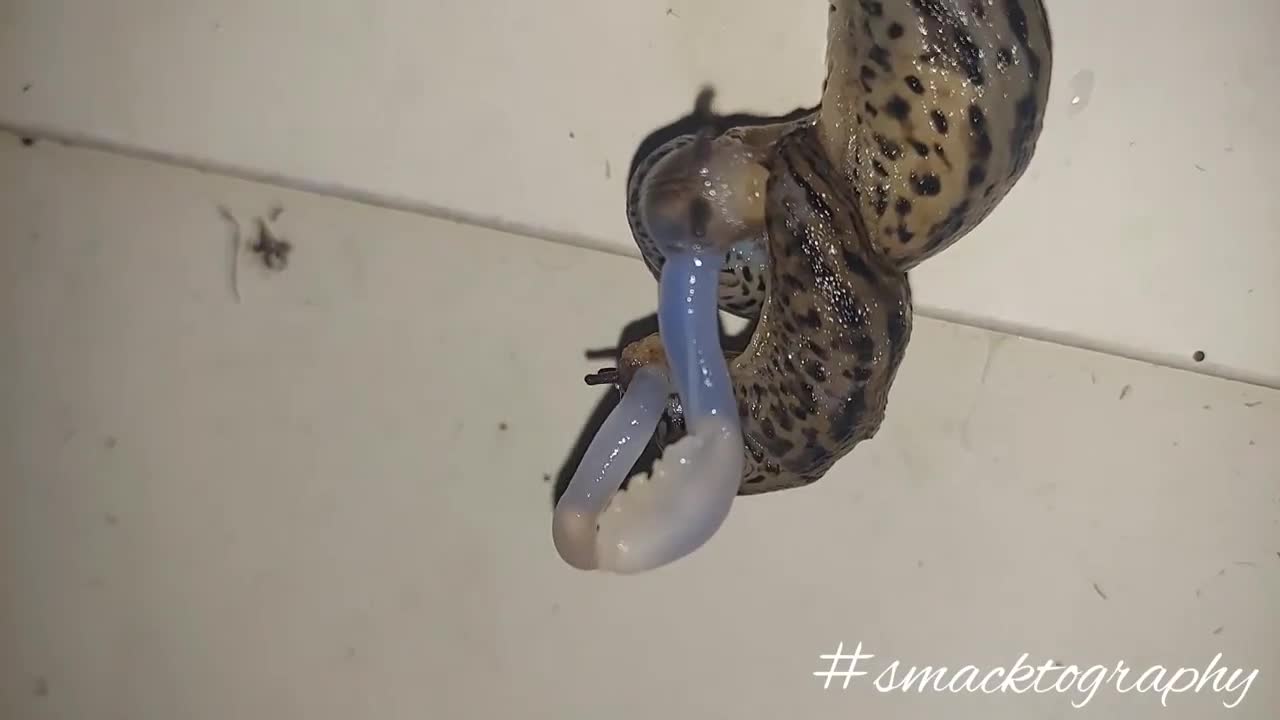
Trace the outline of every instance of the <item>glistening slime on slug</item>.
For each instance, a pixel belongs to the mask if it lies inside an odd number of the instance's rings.
[[[632,573],[659,567],[697,550],[720,528],[735,497],[813,484],[858,443],[876,435],[911,332],[911,295],[906,271],[951,246],[986,218],[1024,174],[1040,137],[1052,66],[1052,40],[1042,0],[840,0],[829,6],[827,78],[819,109],[798,121],[675,138],[641,161],[629,184],[628,215],[636,241],[659,284],[659,333],[624,348],[617,379],[623,398],[597,435],[556,509],[552,532],[558,552],[573,567]],[[728,358],[719,346],[717,308],[756,321],[744,351]],[[617,492],[665,412],[675,422],[656,440],[666,450],[649,477],[634,479],[626,492]]]
[[[703,134],[687,154],[670,155],[651,176],[645,218],[664,254],[665,264],[660,274],[659,335],[667,362],[660,371],[654,366],[643,367],[594,439],[556,510],[552,536],[563,558],[577,568],[637,572],[661,565],[696,550],[714,534],[726,517],[741,482],[743,458],[738,408],[720,343],[717,308],[718,280],[726,248],[715,241],[716,235],[732,237],[716,224],[710,199],[730,193],[711,163],[711,138]],[[607,508],[602,494],[615,492],[639,455],[640,445],[653,433],[672,386],[680,397],[689,434],[669,448],[648,477],[635,480],[626,494],[615,494]],[[686,162],[699,163],[691,173]]]

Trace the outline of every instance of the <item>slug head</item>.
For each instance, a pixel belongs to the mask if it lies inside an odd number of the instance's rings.
[[[656,163],[644,179],[641,189],[640,218],[664,255],[681,252],[727,251],[734,243],[757,237],[764,222],[764,194],[768,173],[759,158],[759,152],[730,137],[713,138],[708,131],[699,134],[694,142],[672,151]]]

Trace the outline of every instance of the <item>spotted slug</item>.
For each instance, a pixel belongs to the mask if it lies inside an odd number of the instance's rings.
[[[736,497],[811,485],[858,444],[876,435],[913,329],[909,270],[948,248],[984,220],[1026,172],[1041,133],[1052,68],[1052,39],[1043,0],[842,0],[829,4],[826,78],[818,108],[799,120],[677,137],[643,158],[629,180],[626,213],[645,264],[659,282],[659,332],[622,349],[615,383],[623,398],[597,435],[556,508],[552,537],[562,558],[574,567],[632,574],[665,565],[701,547],[719,529]],[[726,354],[719,345],[717,309],[753,321],[750,340],[741,352]],[[664,452],[648,477],[634,477],[625,492],[617,490],[651,437]]]

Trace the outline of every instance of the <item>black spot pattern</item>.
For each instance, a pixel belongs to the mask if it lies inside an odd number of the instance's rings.
[[[905,121],[908,117],[910,113],[910,105],[899,95],[894,94],[886,103],[885,109],[892,118],[899,121]]]
[[[939,134],[945,136],[949,130],[949,123],[945,115],[939,110],[935,110],[930,111],[929,117],[935,131]]]
[[[938,195],[941,191],[941,179],[936,175],[931,173],[927,173],[920,175],[912,173],[910,180],[915,191],[918,195],[925,196],[931,196]]]

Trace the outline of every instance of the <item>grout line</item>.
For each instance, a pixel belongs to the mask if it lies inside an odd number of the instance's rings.
[[[482,216],[405,198],[384,195],[338,184],[311,181],[289,176],[97,139],[82,134],[22,128],[0,121],[0,132],[52,142],[74,148],[80,148],[210,174],[396,211],[522,236],[536,241],[552,243],[639,261],[639,251],[627,252],[585,235],[557,232],[492,216]],[[1267,377],[1263,374],[1175,359],[1164,353],[1151,352],[1098,341],[1069,332],[1051,330],[975,316],[945,308],[918,305],[913,309],[916,316],[948,323],[1111,356],[1238,383],[1280,390],[1280,379]]]
[[[54,143],[71,148],[82,149],[152,162],[205,174],[211,174],[339,200],[522,236],[533,239],[624,257],[639,259],[639,255],[620,251],[616,248],[586,235],[550,231],[545,228],[457,210],[412,199],[377,193],[335,183],[318,182],[281,174],[99,139],[79,134],[46,129],[37,131],[0,121],[0,133]]]
[[[1267,389],[1280,390],[1280,379],[1269,377],[1264,374],[1215,365],[1208,360],[1199,362],[1177,358],[1166,353],[1154,352],[1093,339],[1067,331],[1055,331],[1021,324],[974,316],[949,309],[920,305],[915,308],[915,315],[947,323],[1054,345],[1101,354],[1150,365]]]

